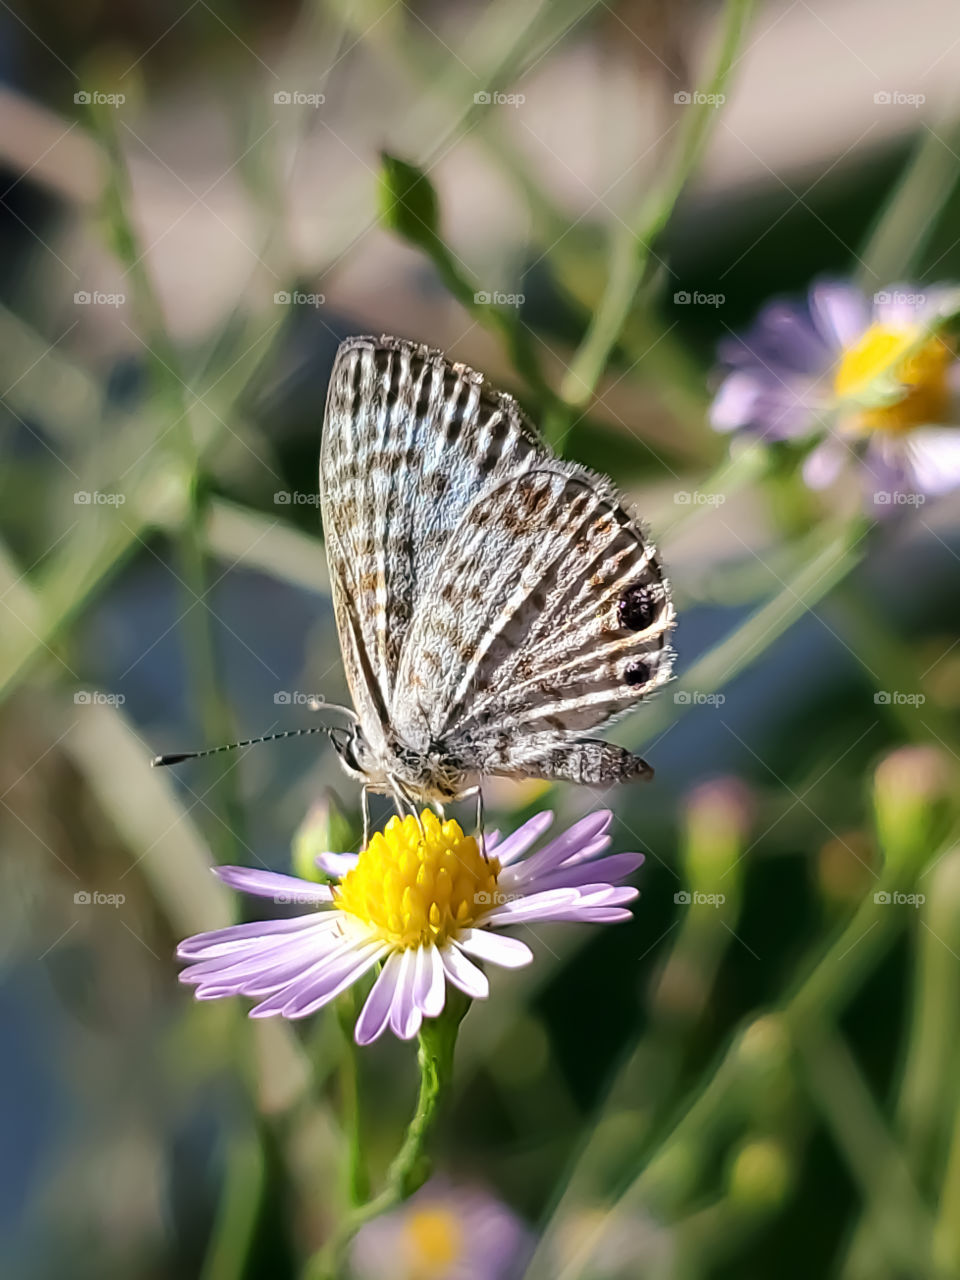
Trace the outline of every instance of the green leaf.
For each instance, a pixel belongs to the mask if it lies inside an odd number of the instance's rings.
[[[383,151],[379,188],[379,206],[381,219],[387,227],[412,243],[433,250],[439,238],[439,202],[432,184],[423,172],[415,166]]]

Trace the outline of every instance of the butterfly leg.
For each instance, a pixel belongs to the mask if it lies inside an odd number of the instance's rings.
[[[479,784],[460,793],[456,798],[459,802],[472,798],[476,798],[476,831],[482,837],[484,825],[484,819],[483,796],[481,787]]]
[[[366,784],[361,787],[361,807],[363,823],[363,832],[362,849],[366,849],[369,843],[370,816],[369,797],[369,788]]]
[[[400,781],[394,777],[388,779],[391,792],[398,815],[402,819],[411,814],[415,819],[422,835],[426,835],[419,809]]]

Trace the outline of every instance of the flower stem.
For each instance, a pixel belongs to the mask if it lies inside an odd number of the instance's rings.
[[[388,1169],[384,1186],[375,1197],[351,1210],[327,1244],[306,1263],[303,1280],[338,1280],[349,1245],[359,1230],[368,1222],[402,1203],[424,1184],[432,1171],[427,1149],[439,1109],[451,1082],[455,1046],[460,1023],[470,1004],[465,997],[448,992],[446,1007],[439,1018],[424,1020],[419,1036],[418,1058],[420,1081],[416,1110],[408,1126],[402,1146]]]

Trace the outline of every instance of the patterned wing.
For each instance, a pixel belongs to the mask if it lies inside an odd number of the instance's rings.
[[[674,618],[669,592],[652,547],[607,480],[543,454],[534,468],[498,483],[476,499],[449,540],[407,636],[400,667],[393,723],[405,740],[428,740],[431,749],[489,772],[533,772],[547,776],[572,777],[584,763],[548,757],[583,741],[576,734],[610,721],[669,677],[672,655],[667,643]],[[620,749],[593,742],[591,750],[623,754]]]
[[[335,612],[347,676],[354,702],[370,742],[382,741],[382,727],[391,721],[401,649],[425,588],[448,539],[478,492],[532,465],[541,446],[512,398],[490,387],[478,373],[426,347],[395,338],[354,337],[344,342],[337,353],[328,393],[320,460],[320,497]]]

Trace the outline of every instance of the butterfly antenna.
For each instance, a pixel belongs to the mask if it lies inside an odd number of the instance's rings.
[[[331,734],[337,731],[338,726],[313,726],[309,727],[294,729],[193,752],[172,753],[157,755],[151,761],[152,768],[178,764],[184,761],[198,759],[224,752],[253,745],[321,733]]]

